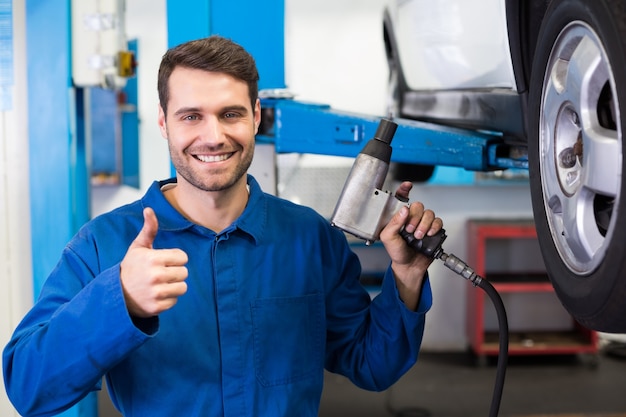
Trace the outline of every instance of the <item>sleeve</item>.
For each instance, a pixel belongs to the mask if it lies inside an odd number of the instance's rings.
[[[425,281],[417,311],[408,310],[399,296],[391,268],[386,271],[380,293],[370,302],[369,295],[363,296],[364,290],[359,282],[360,266],[348,266],[356,260],[350,260],[343,270],[343,275],[338,286],[327,296],[327,325],[328,323],[326,367],[329,371],[344,375],[360,388],[376,391],[387,389],[414,365],[417,359],[423,336],[426,313],[432,305],[432,295],[428,276]]]
[[[60,261],[45,283],[38,301],[18,326],[3,352],[3,371],[7,394],[18,411],[24,415],[54,415],[72,406],[91,391],[98,389],[104,374],[132,351],[141,345],[158,330],[158,318],[141,324],[145,327],[140,329],[132,322],[125,305],[119,275],[119,263],[94,276],[92,269],[69,246],[65,249]]]

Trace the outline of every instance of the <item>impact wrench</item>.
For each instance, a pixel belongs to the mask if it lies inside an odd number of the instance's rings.
[[[389,169],[392,151],[391,143],[398,124],[388,119],[382,119],[373,138],[369,140],[356,158],[343,188],[331,219],[332,225],[365,241],[367,245],[379,239],[381,231],[395,213],[403,206],[408,206],[408,200],[383,190],[383,185]],[[418,239],[412,234],[402,229],[401,234],[410,247],[432,259],[441,259],[446,267],[468,280],[476,287],[480,287],[488,294],[495,306],[499,325],[499,349],[496,379],[489,417],[498,416],[504,382],[508,355],[508,324],[505,309],[501,298],[493,286],[455,255],[445,253],[442,246],[447,236],[444,228],[440,230],[434,235]]]

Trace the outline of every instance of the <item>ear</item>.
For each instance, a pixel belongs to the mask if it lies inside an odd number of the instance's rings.
[[[254,117],[255,131],[255,135],[256,133],[257,135],[261,120],[261,110],[260,99],[257,98],[254,108]]]
[[[159,103],[158,108],[158,125],[161,132],[162,137],[166,139],[168,139],[166,117],[161,105]]]

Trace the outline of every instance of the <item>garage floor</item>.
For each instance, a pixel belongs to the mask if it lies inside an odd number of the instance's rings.
[[[418,362],[400,381],[387,391],[379,393],[360,390],[343,377],[327,373],[319,417],[488,417],[496,373],[495,359],[484,366],[478,368],[472,355],[460,353],[422,353]],[[622,344],[610,349],[604,349],[597,357],[597,366],[590,365],[588,359],[569,356],[554,356],[532,357],[510,356],[499,417],[626,417],[626,345]],[[101,397],[100,417],[110,417],[121,416],[112,407],[107,399]]]
[[[495,360],[482,367],[477,367],[471,354],[422,353],[418,362],[400,381],[387,391],[380,393],[373,393],[358,389],[343,377],[327,373],[326,382],[319,417],[389,417],[393,416],[414,417],[488,417],[495,378]],[[626,347],[622,345],[612,345],[610,350],[604,350],[596,357],[596,365],[590,364],[589,358],[572,356],[510,357],[499,416],[504,417],[626,417]]]

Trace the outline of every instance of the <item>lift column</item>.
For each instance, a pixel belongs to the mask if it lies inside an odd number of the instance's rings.
[[[260,76],[259,89],[285,88],[284,63],[284,0],[242,0],[237,2],[235,7],[230,1],[190,0],[185,2],[183,8],[180,1],[174,0],[167,0],[168,48],[187,41],[204,37],[215,34],[229,38],[243,46],[255,58]]]
[[[44,281],[57,262],[59,255],[68,241],[89,218],[89,185],[84,138],[76,127],[80,117],[77,111],[77,91],[72,85],[71,69],[70,0],[26,0],[26,34],[28,73],[28,107],[29,121],[28,130],[29,150],[32,259],[34,288],[36,299]],[[71,409],[63,413],[62,417],[86,417],[97,416],[97,402],[95,394],[90,394],[87,398]]]

